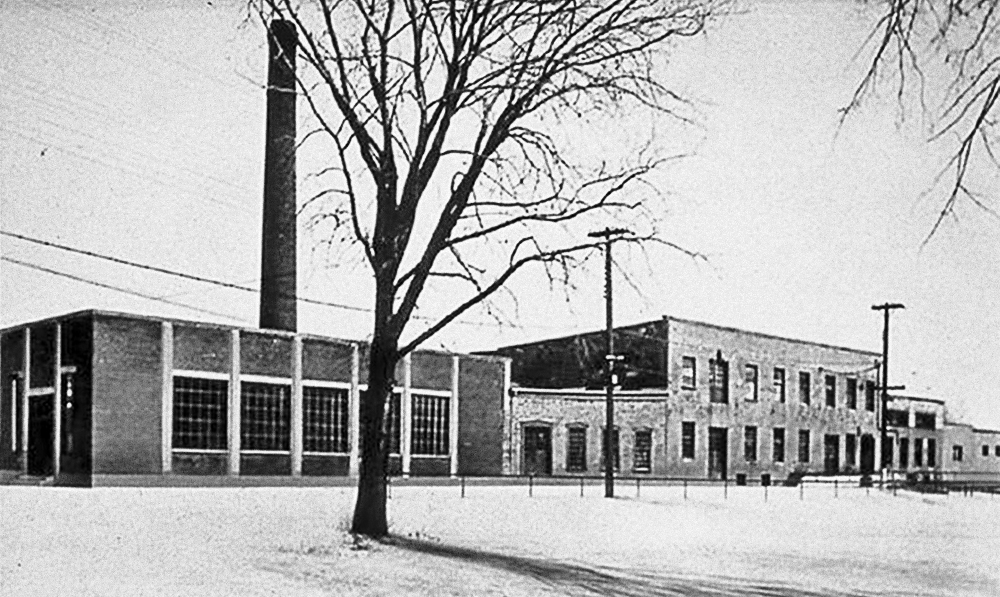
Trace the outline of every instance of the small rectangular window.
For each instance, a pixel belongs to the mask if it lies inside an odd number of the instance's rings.
[[[786,403],[786,392],[785,369],[775,367],[773,371],[773,384],[776,398],[779,403]]]
[[[857,409],[858,387],[856,378],[846,378],[846,404],[848,409]]]
[[[924,444],[922,438],[915,438],[914,442],[913,463],[915,467],[922,467],[924,460],[923,456]]]
[[[728,403],[728,363],[719,357],[709,360],[710,374],[710,401],[718,403]]]
[[[854,434],[845,434],[845,455],[846,465],[852,467],[857,466],[857,436]]]
[[[757,462],[757,426],[746,426],[744,436],[744,454],[746,462]]]
[[[899,468],[904,470],[909,468],[909,442],[908,438],[900,438],[899,443]]]
[[[927,465],[930,467],[935,467],[937,459],[936,456],[936,440],[932,438],[927,438]]]
[[[681,445],[681,457],[687,459],[693,459],[695,456],[695,422],[682,422]]]
[[[620,468],[619,429],[613,429],[611,435],[613,458],[613,470],[617,472]],[[601,469],[606,471],[607,453],[607,435],[604,429],[602,432],[602,450]]]
[[[772,458],[775,463],[783,463],[785,460],[785,428],[773,428],[773,454]]]
[[[905,428],[909,427],[909,415],[908,411],[893,409],[886,409],[886,422],[889,426]]]
[[[799,431],[799,437],[798,454],[800,463],[806,463],[810,462],[811,447],[810,444],[810,431],[804,429]]]
[[[982,454],[984,457],[988,457],[990,453],[990,449],[988,445],[984,444],[983,446],[982,444]]]
[[[996,445],[995,448],[995,455],[996,457],[1000,457],[1000,445]]]
[[[934,413],[916,412],[914,416],[914,427],[919,429],[934,430],[936,426],[936,416]]]
[[[348,415],[348,389],[303,386],[303,448],[304,452],[327,453],[348,453]]]
[[[228,381],[221,380],[186,377],[175,377],[173,381],[173,422],[172,445],[174,449],[212,450],[226,450],[228,443]]]
[[[865,409],[871,412],[875,412],[875,383],[867,379],[864,384],[865,388]]]
[[[836,377],[833,375],[825,375],[825,396],[826,406],[832,408],[836,408]]]
[[[450,396],[427,395],[415,393],[410,395],[412,401],[411,424],[411,450],[413,455],[438,456],[448,456],[450,447]]]
[[[953,445],[952,460],[958,462],[963,460],[963,446],[959,445]]]
[[[291,412],[290,389],[288,385],[266,383],[245,382],[241,383],[241,450],[280,451],[290,451],[290,416]]]
[[[696,358],[689,356],[682,356],[682,374],[681,385],[682,389],[692,390],[696,388]]]
[[[811,376],[809,372],[804,372],[799,372],[799,392],[800,402],[806,405],[810,404],[811,398]]]
[[[633,465],[636,472],[643,472],[648,473],[651,469],[652,443],[652,434],[651,430],[637,430],[635,434],[634,461]]]
[[[758,401],[758,395],[759,375],[758,366],[753,364],[745,364],[745,382],[747,386],[747,390],[745,398],[748,401]]]
[[[567,472],[582,472],[587,470],[587,427],[579,426],[568,427],[567,446]]]

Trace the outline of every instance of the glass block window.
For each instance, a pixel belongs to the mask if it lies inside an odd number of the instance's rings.
[[[810,444],[810,430],[799,430],[799,437],[798,454],[800,463],[806,463],[810,462],[811,447]]]
[[[612,432],[613,469],[613,470],[617,472],[620,468],[619,432],[619,429],[614,429]],[[607,444],[607,435],[604,429],[602,429],[602,454],[601,469],[606,471]]]
[[[682,374],[681,385],[682,389],[695,389],[696,385],[696,361],[695,357],[687,356],[682,356]]]
[[[848,409],[857,409],[858,387],[856,378],[847,378],[846,383],[846,404]]]
[[[759,373],[758,366],[753,364],[746,364],[744,373],[745,377],[745,382],[747,386],[747,391],[745,399],[749,401],[757,401],[758,399]]]
[[[637,472],[650,472],[651,468],[652,436],[652,430],[636,430],[635,434],[634,459],[634,470]]]
[[[449,410],[450,398],[446,396],[435,396],[411,393],[412,405],[411,422],[412,426],[411,447],[412,454],[417,455],[448,456],[449,452]]]
[[[695,455],[695,422],[682,422],[681,439],[681,454],[682,458],[694,459]]]
[[[709,361],[710,373],[710,380],[709,384],[710,394],[710,401],[720,403],[728,403],[728,362],[723,361],[720,353],[717,357]]]
[[[809,372],[804,372],[799,372],[799,392],[800,402],[807,405],[810,404],[811,398],[811,376]]]
[[[857,436],[854,434],[845,434],[845,455],[846,465],[853,467],[857,465]]]
[[[832,408],[836,408],[836,377],[833,375],[825,375],[825,398],[826,406]]]
[[[773,451],[772,458],[774,463],[783,463],[785,460],[785,428],[773,428]]]
[[[278,451],[288,451],[290,447],[290,416],[291,412],[290,395],[290,387],[287,385],[251,382],[242,382],[241,387],[241,450]]]
[[[773,371],[773,384],[776,398],[779,403],[786,403],[786,382],[785,369],[776,367]]]
[[[926,457],[928,467],[933,467],[937,466],[936,449],[936,439],[928,438],[927,441],[927,459]]]
[[[587,470],[587,431],[586,427],[580,426],[568,427],[567,444],[567,463],[566,467],[568,472],[582,472]]]
[[[349,449],[348,435],[349,423],[349,390],[341,388],[303,386],[303,450],[307,452],[328,453],[347,453]]]
[[[213,450],[223,450],[227,448],[228,410],[228,381],[187,377],[174,377],[172,447],[176,449]]]
[[[757,426],[745,426],[744,441],[744,454],[746,462],[756,462],[757,458]]]

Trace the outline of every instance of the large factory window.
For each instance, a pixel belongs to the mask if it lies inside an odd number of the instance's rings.
[[[745,426],[744,451],[745,460],[749,462],[755,462],[757,459],[757,426]]]
[[[420,394],[412,394],[412,454],[420,455],[445,456],[449,454],[449,406],[450,398],[446,396],[436,396]]]
[[[773,373],[773,384],[777,400],[780,403],[786,403],[786,385],[785,370],[782,368],[775,367]]]
[[[751,364],[745,364],[745,381],[747,385],[747,391],[745,399],[749,401],[758,401],[759,371],[757,365]]]
[[[799,435],[798,454],[800,463],[806,463],[810,462],[811,447],[810,444],[810,431],[805,429],[799,431]]]
[[[850,467],[853,467],[857,465],[857,436],[854,434],[845,434],[845,464]]]
[[[826,406],[832,408],[836,408],[836,377],[833,375],[825,375],[825,398]]]
[[[809,372],[799,372],[799,392],[800,402],[807,405],[810,404],[811,398],[811,377]]]
[[[710,401],[720,403],[728,403],[728,362],[722,359],[720,351],[716,358],[710,359],[709,363],[710,373]]]
[[[872,412],[875,412],[875,383],[869,380],[865,380],[865,409]]]
[[[175,377],[173,381],[173,423],[172,446],[176,449],[211,450],[223,450],[227,448],[228,381],[222,380],[188,377]]]
[[[587,465],[587,430],[585,426],[577,425],[568,428],[567,447],[567,463],[566,467],[568,472],[581,472],[586,471]]]
[[[347,389],[303,386],[303,448],[305,452],[328,453],[348,453],[348,417],[349,393]]]
[[[682,356],[682,374],[681,385],[682,389],[695,389],[696,385],[696,361],[695,357],[687,356]]]
[[[858,388],[857,383],[857,379],[853,378],[847,378],[846,383],[846,406],[850,409],[857,409]]]
[[[270,383],[244,382],[241,385],[241,450],[254,451],[288,451],[290,447],[290,386]]]

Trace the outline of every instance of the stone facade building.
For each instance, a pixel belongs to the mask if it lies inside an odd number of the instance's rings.
[[[877,421],[877,353],[785,338],[670,317],[659,320],[615,329],[616,352],[625,358],[618,374],[622,387],[615,404],[618,447],[611,446],[621,472],[695,478],[713,477],[766,482],[802,472],[875,472],[880,439]],[[602,332],[502,348],[495,353],[512,359],[512,397],[506,425],[510,440],[505,461],[509,471],[561,474],[600,474],[603,454],[604,393],[600,391],[605,346]]]

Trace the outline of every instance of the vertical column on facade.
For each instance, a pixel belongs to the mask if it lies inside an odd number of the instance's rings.
[[[503,408],[505,432],[503,442],[503,458],[502,469],[504,474],[513,474],[517,472],[514,468],[514,415],[513,411],[514,403],[514,398],[511,388],[511,360],[505,359],[502,366],[503,372],[503,383],[501,401]]]
[[[296,335],[293,339],[292,362],[291,429],[290,439],[291,447],[291,475],[300,477],[302,473],[303,438],[303,393],[302,378],[303,346],[301,337]]]
[[[63,417],[61,377],[62,359],[62,323],[55,323],[55,340],[53,396],[53,476],[58,477],[61,470],[61,456],[62,422]]]
[[[52,377],[52,475],[58,478],[61,467],[62,440],[62,323],[56,323],[56,346]]]
[[[411,397],[412,367],[411,355],[407,354],[403,359],[403,389],[401,399],[401,406],[400,421],[401,431],[400,436],[401,444],[400,448],[402,463],[402,473],[405,479],[410,475],[411,465],[411,449],[412,427],[411,422],[412,402]]]
[[[452,365],[451,396],[449,402],[449,441],[450,475],[453,477],[457,476],[459,464],[459,402],[460,356],[453,356]]]
[[[241,398],[240,375],[241,362],[240,355],[240,330],[231,330],[230,361],[228,407],[228,470],[230,475],[236,476],[240,475],[241,439]]]
[[[913,405],[911,403],[908,408],[908,416],[907,425],[909,429],[915,428],[915,415],[916,413]]]
[[[24,343],[23,350],[23,370],[22,374],[23,386],[20,399],[21,401],[21,417],[19,423],[21,427],[20,462],[23,475],[28,473],[28,438],[29,416],[29,396],[31,385],[31,330],[27,326],[24,330],[23,339]]]
[[[163,474],[172,474],[172,446],[173,424],[173,372],[174,350],[174,332],[172,322],[161,322],[161,469]]]
[[[360,344],[352,344],[349,404],[349,434],[348,438],[350,443],[349,464],[348,474],[353,477],[359,474],[360,441]]]

